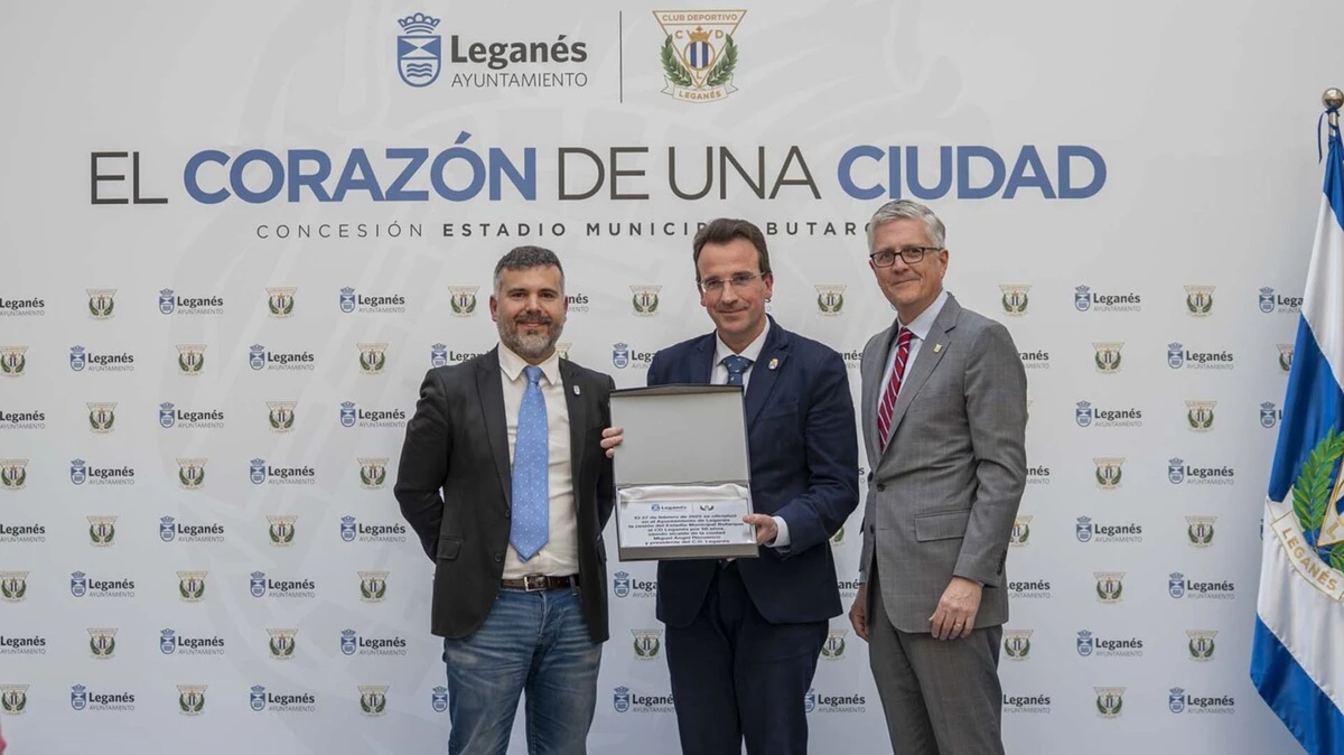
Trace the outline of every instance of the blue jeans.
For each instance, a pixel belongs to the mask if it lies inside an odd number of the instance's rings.
[[[464,639],[445,639],[443,657],[447,671],[451,725],[449,755],[505,755],[520,693],[526,692],[526,733],[530,755],[566,755],[586,753],[586,739],[594,714],[601,645],[592,641],[583,615],[577,589],[527,592],[502,588],[483,626]]]

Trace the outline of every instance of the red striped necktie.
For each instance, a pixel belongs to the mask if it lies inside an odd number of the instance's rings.
[[[888,444],[892,415],[903,378],[908,360],[913,331],[902,327],[898,335],[895,361],[890,378],[884,390],[878,409],[879,450],[884,452]]]

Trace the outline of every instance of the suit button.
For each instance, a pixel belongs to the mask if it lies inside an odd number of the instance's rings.
[[[499,563],[503,562],[504,558],[503,553],[495,553],[493,557],[495,562]]]
[[[879,492],[884,492],[886,488],[885,484],[880,483],[876,485],[876,490]]]

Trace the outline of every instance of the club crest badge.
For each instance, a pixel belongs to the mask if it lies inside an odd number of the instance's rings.
[[[653,11],[664,37],[660,50],[660,61],[666,85],[662,92],[681,101],[702,103],[720,100],[737,91],[733,81],[739,58],[738,46],[734,37],[745,14],[745,10],[686,11]]]
[[[1031,286],[1024,284],[1000,284],[1001,302],[1004,313],[1011,316],[1020,316],[1026,314],[1029,303],[1029,293]]]
[[[387,343],[358,343],[357,347],[359,352],[359,363],[361,370],[364,374],[375,375],[382,373],[386,365],[386,355]]]
[[[1185,285],[1186,296],[1185,301],[1188,314],[1193,317],[1203,318],[1210,315],[1214,302],[1214,286],[1203,286]]]
[[[1211,630],[1187,630],[1188,641],[1187,645],[1188,657],[1193,661],[1205,662],[1212,659],[1216,648],[1215,638],[1218,632]]]
[[[1094,688],[1096,695],[1096,709],[1099,716],[1110,719],[1120,716],[1122,711],[1125,688]]]
[[[267,401],[268,413],[268,424],[271,430],[278,432],[287,432],[294,428],[296,401]]]
[[[196,375],[200,374],[205,364],[204,353],[206,346],[202,344],[180,344],[176,347],[179,352],[177,363],[181,374],[188,375]]]
[[[832,316],[840,315],[845,301],[844,295],[845,285],[833,284],[835,285],[815,285],[818,295],[816,300],[819,312],[823,315]]]
[[[26,366],[26,346],[5,346],[0,348],[0,375],[15,377],[22,375]],[[71,359],[71,365],[74,369],[74,354],[72,348]]]
[[[297,515],[267,515],[269,542],[274,546],[281,547],[293,545],[296,532]]]
[[[387,685],[359,685],[361,713],[371,716],[379,716],[385,714],[387,701],[386,697]]]
[[[116,289],[85,289],[88,296],[88,311],[94,319],[103,320],[112,318],[115,308],[115,298]]]
[[[1004,653],[1009,660],[1023,661],[1029,658],[1031,647],[1031,637],[1034,630],[1011,630],[1004,632],[1003,641]]]
[[[289,317],[294,312],[296,287],[275,287],[266,289],[267,295],[267,306],[270,316],[278,318]]]
[[[1121,367],[1123,342],[1093,343],[1094,349],[1094,364],[1097,371],[1104,374],[1117,373]]]
[[[477,308],[477,292],[479,287],[472,286],[468,287],[450,286],[449,291],[450,295],[449,299],[452,315],[460,317],[470,317]]]
[[[115,414],[116,402],[91,402],[86,404],[88,411],[88,419],[90,430],[95,433],[107,433],[113,430],[115,423]]]
[[[179,695],[179,712],[188,716],[196,716],[202,714],[206,701],[205,691],[208,685],[178,685]]]

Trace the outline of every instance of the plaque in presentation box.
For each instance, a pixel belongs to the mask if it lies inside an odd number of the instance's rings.
[[[623,428],[624,438],[614,457],[614,477],[616,492],[615,513],[619,560],[755,558],[758,554],[754,527],[741,521],[744,515],[752,512],[749,472],[750,468],[742,387],[711,385],[668,385],[611,392],[612,424]]]

